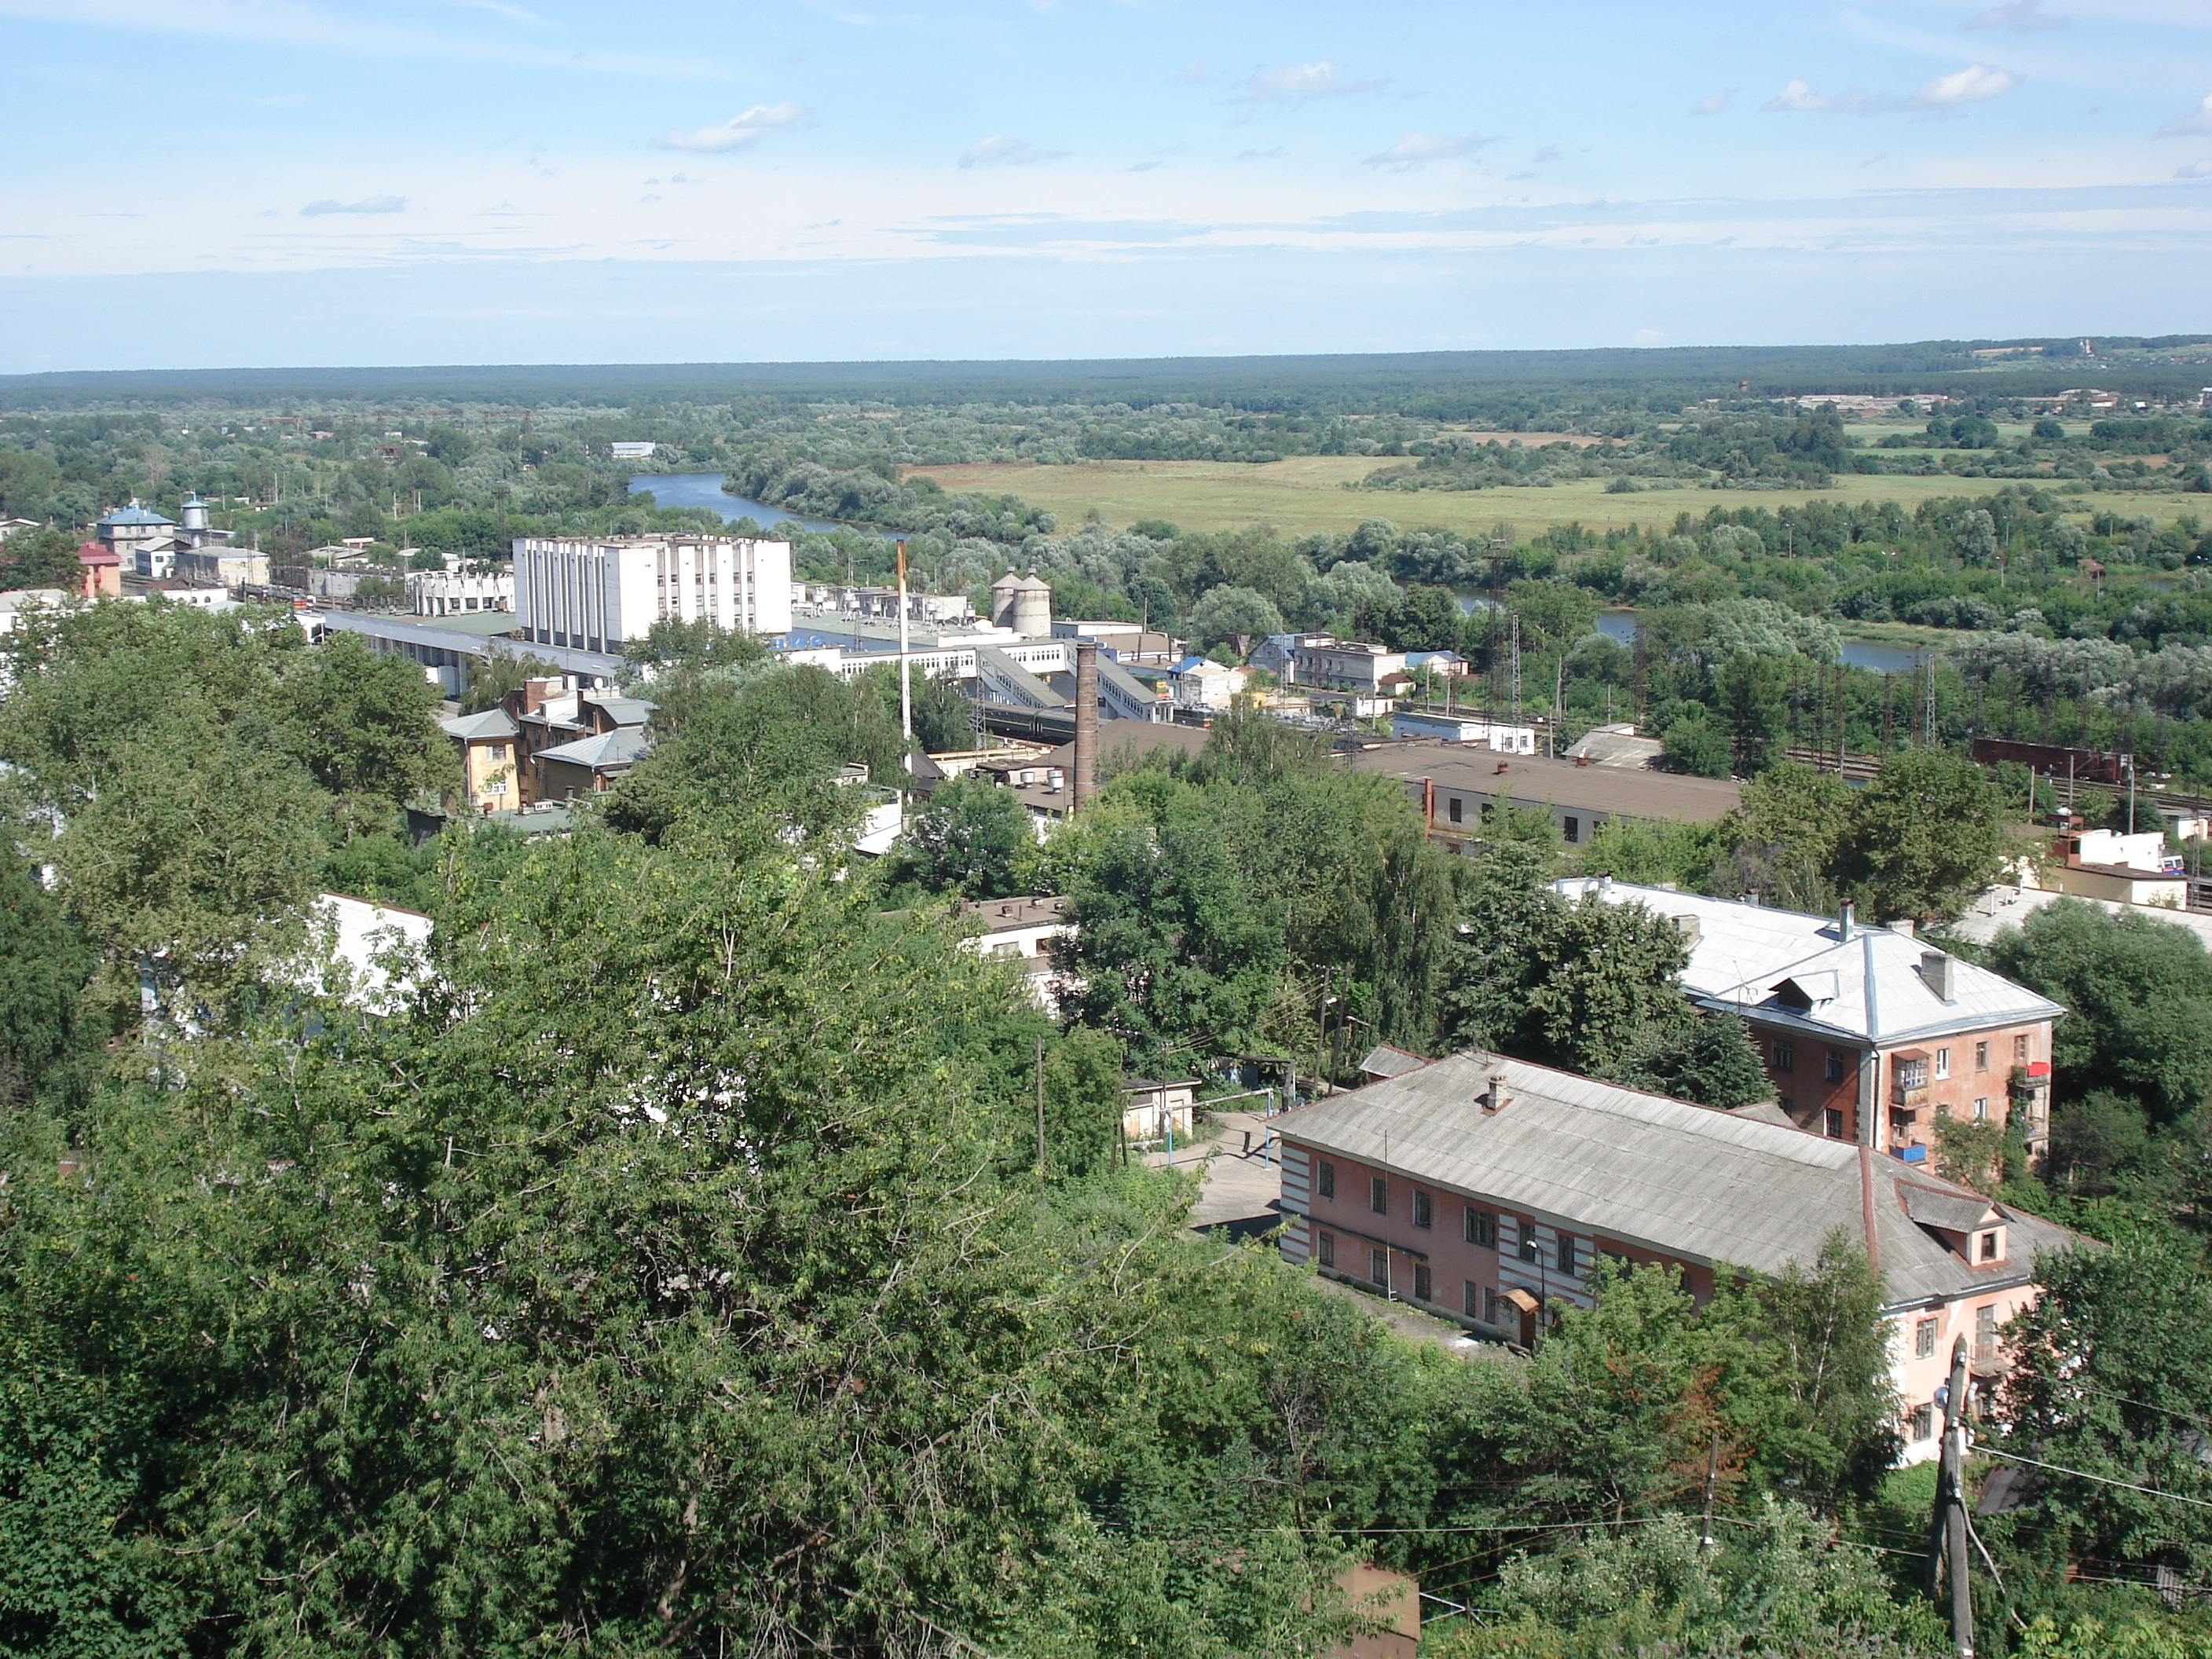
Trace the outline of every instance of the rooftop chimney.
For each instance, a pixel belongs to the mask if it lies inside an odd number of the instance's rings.
[[[1506,1078],[1503,1073],[1492,1073],[1488,1079],[1488,1090],[1481,1103],[1485,1115],[1493,1115],[1509,1103],[1505,1089]]]
[[[1948,1004],[1955,1000],[1954,960],[1941,951],[1923,951],[1921,957],[1920,971],[1924,982],[1942,1002]]]
[[[1847,942],[1852,938],[1855,914],[1855,908],[1852,902],[1846,901],[1841,905],[1838,920],[1839,941]]]
[[[1697,945],[1702,938],[1701,919],[1694,914],[1680,914],[1671,918],[1680,930],[1686,943],[1692,945]]]
[[[1098,717],[1097,699],[1097,645],[1094,640],[1080,639],[1076,644],[1076,665],[1073,800],[1071,804],[1071,816],[1080,811],[1095,792]]]

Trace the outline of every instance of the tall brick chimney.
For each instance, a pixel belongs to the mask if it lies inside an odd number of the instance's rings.
[[[1074,774],[1071,815],[1079,812],[1096,790],[1096,769],[1098,734],[1097,642],[1091,639],[1081,639],[1076,644]]]

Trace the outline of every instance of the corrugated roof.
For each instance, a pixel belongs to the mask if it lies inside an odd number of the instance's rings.
[[[2028,1275],[2034,1250],[2062,1249],[2078,1241],[2068,1231],[2017,1211],[2000,1211],[2011,1226],[2007,1261],[1977,1270],[1910,1218],[1900,1188],[1988,1206],[1978,1194],[1858,1146],[1475,1050],[1310,1105],[1279,1120],[1284,1138],[1666,1255],[1777,1275],[1791,1262],[1809,1263],[1836,1227],[1863,1243],[1867,1218],[1861,1161],[1873,1186],[1874,1253],[1893,1305],[2021,1281]],[[1504,1075],[1505,1105],[1493,1114],[1482,1109],[1493,1073]]]
[[[1880,1043],[2060,1018],[2063,1006],[1963,958],[1950,958],[1953,998],[1943,1001],[1921,973],[1923,956],[1935,949],[1924,940],[1886,927],[1855,923],[1846,940],[1837,919],[1597,878],[1570,878],[1554,887],[1571,900],[1593,890],[1609,902],[1640,902],[1660,915],[1695,920],[1698,931],[1682,979],[1685,990],[1709,1009],[1745,1012],[1757,1008],[1765,1018]],[[1811,1006],[1800,1007],[1779,987],[1797,986]]]

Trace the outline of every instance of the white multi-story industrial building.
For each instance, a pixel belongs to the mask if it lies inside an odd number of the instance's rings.
[[[780,541],[672,534],[625,538],[522,538],[514,541],[514,602],[520,633],[536,644],[618,654],[623,641],[643,637],[656,621],[708,619],[722,628],[768,636],[787,633],[792,625],[790,544]]]

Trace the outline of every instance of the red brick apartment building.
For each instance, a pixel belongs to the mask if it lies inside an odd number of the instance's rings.
[[[1666,1265],[1701,1299],[1711,1294],[1717,1267],[1765,1276],[1812,1260],[1836,1228],[1865,1247],[1885,1285],[1893,1376],[1903,1407],[1907,1462],[1935,1455],[1934,1400],[1956,1335],[1964,1334],[1984,1386],[2005,1369],[1997,1329],[2039,1293],[2031,1274],[2034,1252],[2069,1247],[2076,1236],[1875,1150],[1757,1117],[1723,1112],[1480,1052],[1468,1052],[1304,1107],[1280,1119],[1285,1257],[1374,1292],[1408,1302],[1494,1339],[1533,1346],[1562,1307],[1591,1307],[1594,1272],[1607,1257]]]
[[[2063,1007],[1996,974],[1932,947],[1901,927],[1859,925],[1847,905],[1837,917],[1823,917],[1593,878],[1560,881],[1555,888],[1569,899],[1641,904],[1677,922],[1691,948],[1682,989],[1701,1008],[1741,1015],[1747,1023],[1782,1109],[1798,1127],[1921,1162],[1936,1145],[1935,1123],[1943,1116],[1999,1126],[2017,1120],[2031,1154],[2039,1157],[2049,1141],[2051,1036]]]

